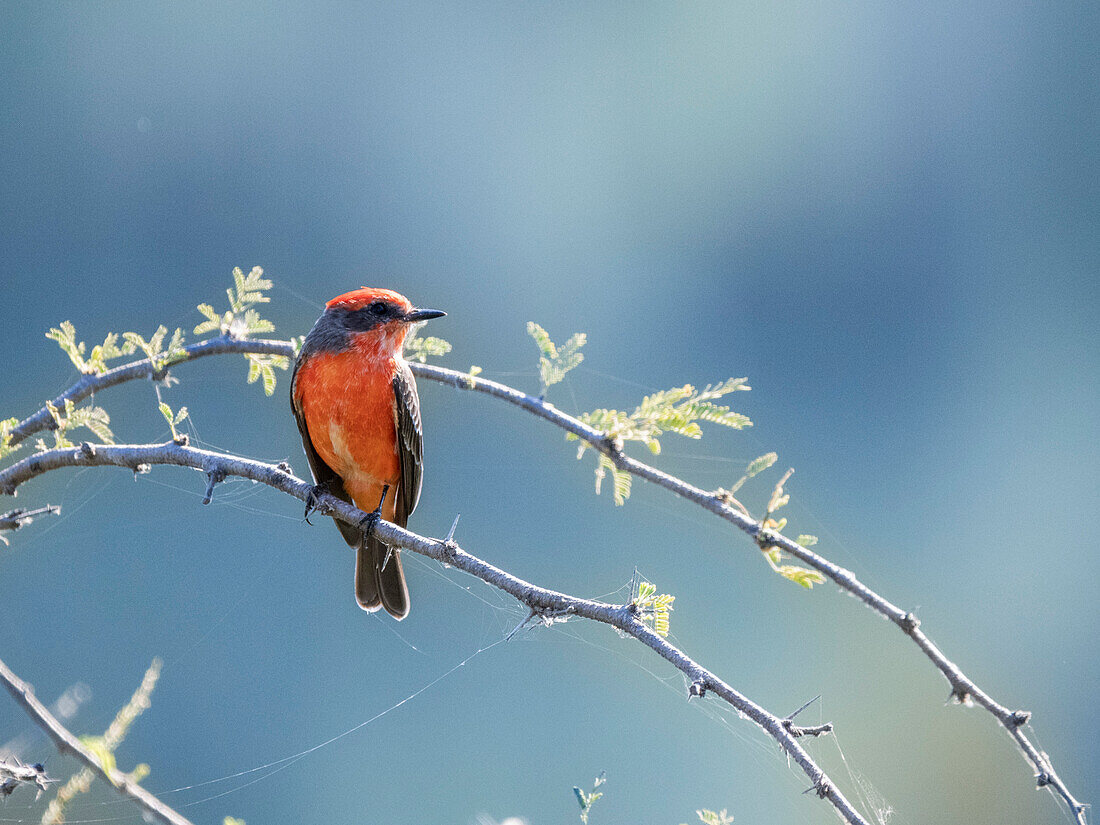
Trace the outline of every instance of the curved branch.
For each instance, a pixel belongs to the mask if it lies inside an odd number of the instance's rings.
[[[190,821],[136,783],[118,772],[112,773],[107,771],[100,762],[35,696],[30,686],[13,673],[4,662],[0,660],[0,679],[13,697],[38,723],[54,742],[60,752],[72,754],[102,779],[138,804],[153,819],[166,825],[193,825]]]
[[[100,374],[85,374],[72,386],[52,401],[54,408],[63,410],[67,400],[75,404],[98,391],[132,380],[157,377],[161,378],[174,366],[206,356],[222,354],[262,354],[279,355],[294,358],[294,345],[286,341],[255,339],[240,339],[224,335],[187,346],[164,367],[156,369],[150,359],[142,359],[119,366]],[[48,408],[44,406],[10,430],[10,444],[17,444],[36,432],[56,428]]]
[[[802,768],[819,797],[829,800],[844,821],[855,825],[868,824],[797,740],[809,730],[793,728],[789,719],[782,719],[762,708],[664,639],[643,622],[635,604],[617,605],[581,598],[536,586],[468,553],[451,540],[429,539],[385,521],[378,521],[373,532],[387,544],[409,550],[467,572],[516,598],[536,615],[554,616],[571,615],[610,625],[654,650],[688,677],[692,686],[690,695],[701,696],[710,690],[760,727]],[[155,464],[189,467],[203,471],[212,480],[234,475],[260,482],[307,502],[315,487],[291,474],[287,465],[273,465],[226,454],[193,448],[185,444],[170,442],[159,445],[82,445],[77,449],[55,449],[30,456],[0,472],[0,493],[14,494],[20,485],[37,476],[61,467],[118,466],[141,472]],[[325,492],[313,497],[318,512],[359,527],[368,514]]]
[[[737,527],[759,543],[766,540],[834,581],[837,585],[898,626],[915,643],[948,681],[953,698],[965,703],[973,701],[990,712],[1009,733],[1035,771],[1038,787],[1051,787],[1068,806],[1078,825],[1086,825],[1085,805],[1076,800],[1055,771],[1048,756],[1032,743],[1023,730],[1030,720],[1029,712],[1009,709],[988,695],[936,646],[920,628],[920,623],[913,613],[901,609],[861,582],[852,572],[780,534],[762,530],[761,525],[713,494],[624,454],[606,435],[538,398],[493,381],[433,365],[409,363],[414,375],[462,389],[480,392],[503,399],[575,435],[612,460],[617,468],[664,488],[700,506]],[[170,366],[207,355],[226,353],[259,353],[294,357],[294,346],[287,341],[235,339],[223,336],[189,346]],[[52,403],[61,408],[67,398],[75,403],[96,391],[131,379],[153,377],[153,365],[146,359],[115,368],[101,375],[84,377]],[[11,430],[11,444],[17,443],[36,431],[51,428],[54,420],[45,406]]]
[[[892,622],[914,641],[949,682],[952,697],[963,703],[975,702],[990,712],[1009,733],[1034,769],[1038,787],[1050,787],[1066,802],[1078,825],[1087,825],[1085,815],[1086,806],[1075,798],[1055,771],[1048,756],[1033,744],[1024,731],[1032,714],[1021,710],[1011,710],[993,699],[968,677],[920,629],[920,623],[914,614],[898,607],[862,583],[852,572],[782,535],[762,528],[760,523],[727,504],[713,492],[708,492],[624,454],[606,435],[538,398],[490,380],[432,365],[413,363],[409,365],[416,376],[437,381],[460,389],[478,391],[507,401],[577,436],[612,460],[617,468],[662,487],[700,506],[732,524],[760,543],[777,546],[834,581],[837,585]]]

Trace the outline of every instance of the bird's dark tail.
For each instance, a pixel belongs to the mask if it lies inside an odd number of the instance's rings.
[[[383,608],[398,621],[404,619],[409,613],[409,594],[402,567],[399,550],[390,548],[372,535],[361,539],[358,545],[355,578],[356,599],[363,610],[372,611]]]

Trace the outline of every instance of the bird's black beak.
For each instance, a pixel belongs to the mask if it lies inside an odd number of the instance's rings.
[[[409,323],[417,323],[436,318],[442,317],[447,314],[443,311],[428,309],[414,309],[404,315],[403,320]]]

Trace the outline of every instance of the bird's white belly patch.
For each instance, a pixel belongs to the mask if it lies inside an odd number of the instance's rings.
[[[342,466],[341,470],[356,467],[355,462],[345,439],[344,434],[342,429],[336,421],[330,421],[328,429],[328,434],[333,451]],[[344,471],[339,473],[344,476]]]

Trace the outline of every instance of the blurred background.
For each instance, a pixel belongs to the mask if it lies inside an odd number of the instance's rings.
[[[523,325],[538,320],[556,341],[586,331],[586,361],[548,395],[562,410],[629,409],[655,389],[748,375],[753,390],[730,401],[756,424],[744,433],[708,428],[701,442],[668,435],[654,464],[705,488],[731,485],[752,457],[776,449],[780,463],[740,491],[757,514],[782,470],[793,465],[788,532],[819,534],[821,551],[921,618],[930,636],[998,701],[1034,712],[1034,736],[1079,799],[1100,800],[1098,741],[1091,727],[1100,667],[1097,605],[1098,234],[1096,5],[1081,3],[757,3],[7,3],[0,10],[2,274],[0,417],[25,417],[77,378],[46,330],[68,319],[90,346],[110,331],[194,328],[199,301],[223,309],[232,266],[262,266],[276,284],[265,312],[282,336],[305,334],[328,298],[360,285],[389,286],[449,315],[429,329],[455,346],[441,361],[537,393],[537,352]],[[476,580],[420,559],[407,561],[414,610],[403,624],[358,610],[352,592],[352,555],[329,522],[304,523],[299,502],[243,481],[226,482],[203,508],[204,479],[195,472],[161,467],[137,479],[123,470],[60,471],[26,485],[8,507],[60,503],[62,516],[33,523],[0,548],[0,656],[50,703],[68,690],[78,734],[101,733],[157,655],[166,663],[151,704],[117,754],[121,769],[150,763],[145,785],[196,822],[417,823],[578,822],[573,786],[608,776],[589,822],[692,823],[697,808],[726,809],[741,823],[835,822],[765,735],[709,699],[688,701],[684,679],[663,661],[605,628],[572,622],[504,638],[526,613]],[[1026,823],[1068,821],[988,713],[949,704],[947,682],[899,632],[829,584],[808,592],[772,574],[751,541],[698,509],[638,481],[625,507],[594,493],[591,455],[579,463],[560,431],[497,401],[421,381],[427,465],[423,498],[410,527],[441,537],[461,512],[457,538],[468,550],[533,582],[580,595],[625,600],[634,570],[676,596],[672,640],[751,698],[783,716],[820,693],[799,720],[834,722],[839,734],[807,746],[872,822]],[[193,443],[306,469],[282,374],[273,399],[246,383],[242,357],[182,365],[164,400],[189,409]],[[132,383],[99,396],[120,442],[164,441],[169,435],[149,383]],[[14,703],[0,696],[0,739],[64,777],[71,769]],[[70,806],[69,821],[141,821],[135,808],[102,787]],[[0,805],[0,822],[36,822],[42,806],[23,788]]]

